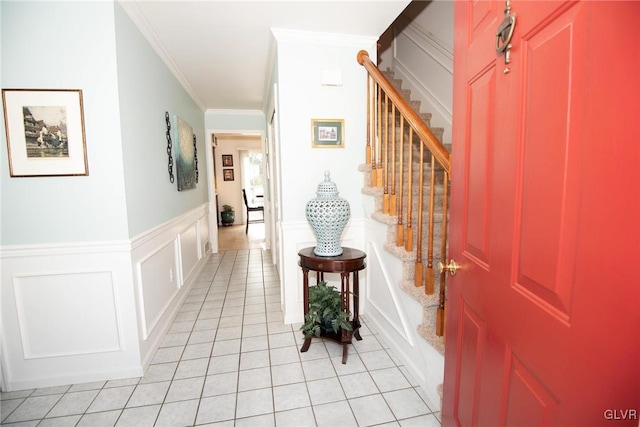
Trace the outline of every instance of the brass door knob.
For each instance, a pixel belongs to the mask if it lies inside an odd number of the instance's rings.
[[[438,262],[438,268],[441,275],[444,271],[450,272],[448,273],[452,276],[454,276],[455,275],[457,270],[460,266],[452,259],[446,265],[441,262],[442,261]]]

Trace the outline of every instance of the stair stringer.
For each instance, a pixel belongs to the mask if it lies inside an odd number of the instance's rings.
[[[439,410],[441,405],[441,396],[438,390],[443,381],[444,371],[444,355],[420,335],[419,329],[423,322],[424,308],[421,302],[413,297],[398,285],[397,278],[405,274],[406,262],[389,252],[388,225],[373,218],[380,215],[376,210],[376,197],[362,196],[365,214],[365,243],[367,254],[367,288],[362,300],[362,312],[367,320],[367,324],[373,327],[383,337],[385,342],[399,359],[424,392],[427,403],[433,410]],[[405,253],[409,260],[412,256],[411,253]]]

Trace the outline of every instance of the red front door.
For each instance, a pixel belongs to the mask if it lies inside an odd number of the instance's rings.
[[[509,63],[496,50],[496,32],[505,15],[505,1],[455,1],[454,120],[450,240],[450,255],[461,267],[448,280],[443,426],[569,426],[612,425],[637,425],[640,414],[640,334],[639,330],[640,274],[640,2],[550,1],[529,2],[514,0],[509,3],[516,20]]]

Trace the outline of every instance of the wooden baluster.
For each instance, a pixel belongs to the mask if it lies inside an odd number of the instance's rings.
[[[423,217],[423,201],[424,179],[424,145],[421,140],[419,141],[420,151],[419,168],[418,197],[418,208],[417,212],[418,218],[417,238],[416,247],[416,261],[414,281],[414,285],[418,287],[422,285],[423,277],[422,247],[423,241],[423,233],[422,229]]]
[[[379,86],[376,82],[373,87],[372,100],[372,106],[371,104],[372,112],[372,131],[373,135],[371,142],[372,142],[371,155],[372,156],[371,163],[371,181],[370,185],[373,187],[377,187],[377,165],[378,153],[379,139],[378,124],[379,120],[378,109],[378,98]]]
[[[431,296],[434,292],[434,281],[433,258],[434,227],[435,190],[435,157],[431,154],[431,170],[430,187],[429,210],[428,241],[427,270],[427,276],[425,288],[425,293]]]
[[[381,148],[381,156],[379,160],[381,165],[378,170],[379,178],[379,187],[385,190],[385,186],[387,166],[386,162],[387,156],[387,148],[388,136],[387,132],[388,126],[388,111],[387,107],[388,97],[387,93],[383,89],[382,94],[384,94],[384,100],[385,101],[381,100],[381,111],[385,112],[381,116],[381,142],[380,140]]]
[[[371,113],[373,106],[374,101],[373,100],[372,85],[373,87],[374,82],[373,78],[367,73],[367,124],[366,147],[366,151],[365,155],[366,159],[366,165],[372,165],[371,140],[371,134],[372,136],[371,128],[372,124],[371,117]]]
[[[382,183],[383,189],[383,213],[389,214],[389,181],[388,177],[389,165],[389,122],[390,118],[388,102],[388,97],[385,92],[385,102],[384,109],[385,113],[384,130],[384,154],[383,179]]]
[[[412,163],[413,131],[410,127],[409,141],[408,148],[408,156],[407,189],[407,203],[406,207],[407,213],[407,217],[405,233],[405,251],[413,251],[413,240],[412,217]]]
[[[378,118],[377,122],[378,134],[376,150],[376,157],[377,163],[375,173],[374,187],[378,187],[382,186],[382,182],[380,178],[382,177],[382,88],[378,84],[378,98],[376,103],[378,108]]]
[[[446,328],[445,322],[446,316],[446,271],[443,271],[440,275],[440,279],[439,300],[436,317],[436,336],[444,336]],[[447,260],[447,236],[448,222],[447,218],[448,202],[448,187],[449,175],[445,170],[443,173],[443,200],[442,209],[443,213],[442,228],[441,253],[440,258],[444,264]]]
[[[396,214],[396,192],[395,188],[396,182],[396,118],[396,109],[395,104],[392,103],[392,128],[391,133],[392,137],[391,146],[391,176],[390,187],[389,204],[389,208],[387,214],[392,215]]]
[[[396,237],[396,246],[399,247],[404,245],[403,209],[403,192],[404,170],[404,116],[401,115],[400,128],[400,141],[399,164],[399,171],[398,200],[396,216],[397,216]]]

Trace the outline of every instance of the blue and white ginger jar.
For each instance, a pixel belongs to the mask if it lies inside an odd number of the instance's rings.
[[[309,201],[306,206],[306,217],[310,224],[315,234],[317,240],[317,244],[314,250],[315,255],[328,257],[341,255],[343,252],[340,242],[341,235],[350,217],[350,207],[348,202],[344,199],[339,197],[337,187],[330,179],[330,172],[325,170],[325,176],[324,181],[319,184],[316,193],[317,197]]]

